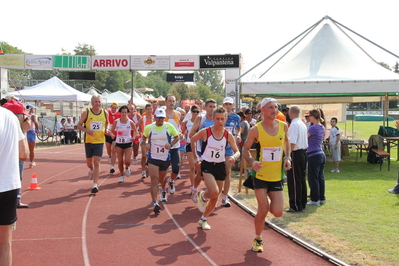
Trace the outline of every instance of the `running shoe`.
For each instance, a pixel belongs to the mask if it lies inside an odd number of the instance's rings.
[[[161,210],[161,208],[159,204],[158,203],[154,203],[154,210],[155,214],[159,214]]]
[[[161,201],[163,202],[167,202],[167,192],[166,191],[162,191],[161,194]]]
[[[222,206],[225,207],[231,207],[231,204],[227,195],[225,195],[224,197],[223,195],[222,202]]]
[[[306,205],[319,206],[320,206],[320,202],[318,201],[310,201],[306,203],[308,204]]]
[[[146,178],[146,171],[142,171],[142,177],[141,178],[142,180]]]
[[[118,183],[119,181],[119,183],[123,183],[125,180],[124,176],[120,176]]]
[[[201,191],[197,193],[197,206],[199,210],[199,211],[203,213],[205,211],[208,204],[208,201],[204,201],[203,199],[203,195],[205,192],[206,191]]]
[[[114,166],[110,166],[110,173],[114,173],[115,171]]]
[[[36,164],[35,162],[31,162],[29,165],[29,168],[33,168],[37,165]]]
[[[93,170],[89,170],[88,175],[89,180],[91,180],[93,177]]]
[[[211,227],[207,222],[207,220],[203,220],[201,218],[198,222],[198,223],[202,228],[204,230],[210,230],[211,228]]]
[[[92,186],[91,193],[93,193],[94,194],[99,192],[99,190],[97,184],[93,184]]]
[[[198,202],[197,192],[197,189],[191,188],[191,198],[195,204],[196,203]]]
[[[128,177],[131,175],[131,171],[130,167],[128,168],[127,168],[124,174],[127,178]]]
[[[133,162],[132,160],[133,165],[136,165],[138,162],[137,158],[133,158]]]
[[[169,187],[170,185],[169,192],[170,194],[174,194],[175,192],[175,186],[174,181],[170,179],[169,182]]]
[[[261,238],[255,238],[253,241],[252,250],[256,252],[263,252],[263,242]]]
[[[181,177],[180,173],[179,173],[176,178],[177,179],[181,179]]]

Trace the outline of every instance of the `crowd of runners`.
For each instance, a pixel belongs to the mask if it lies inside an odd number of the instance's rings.
[[[89,179],[92,180],[91,193],[95,194],[99,193],[100,163],[103,156],[105,142],[110,174],[119,174],[119,183],[123,183],[128,178],[150,179],[150,193],[154,212],[159,215],[163,205],[176,191],[176,182],[183,177],[190,180],[191,199],[197,206],[200,212],[198,224],[204,230],[212,229],[207,220],[217,205],[222,194],[221,206],[231,207],[228,195],[230,186],[231,167],[237,162],[245,159],[253,168],[249,181],[250,187],[254,189],[259,208],[255,218],[255,236],[251,249],[259,253],[263,251],[262,233],[266,216],[268,212],[279,218],[284,212],[283,182],[286,170],[290,199],[290,212],[302,211],[308,205],[316,205],[325,204],[323,167],[325,162],[325,158],[319,137],[324,127],[306,131],[305,123],[300,122],[300,127],[295,130],[300,108],[292,105],[285,115],[280,111],[277,101],[272,98],[265,98],[253,109],[244,108],[234,113],[234,100],[227,96],[219,107],[214,99],[198,100],[194,104],[176,108],[176,96],[167,94],[163,106],[158,106],[157,102],[148,103],[140,114],[134,102],[121,106],[117,103],[112,103],[108,110],[102,109],[102,95],[92,95],[91,106],[83,111],[75,127],[84,133],[84,145]],[[320,161],[314,161],[312,167],[320,170],[312,172],[309,171],[309,185],[311,189],[311,201],[307,203],[305,176],[306,159],[315,148],[314,156]],[[312,126],[319,126],[322,114],[321,110],[311,110],[309,115]],[[131,164],[141,164],[141,176],[132,177]],[[181,176],[181,167],[184,162],[189,164],[189,176]],[[307,139],[315,138],[315,144],[308,147]],[[292,142],[287,120],[293,118],[291,128]],[[250,149],[256,149],[256,157],[252,158]],[[16,113],[24,111],[24,107],[13,101],[17,107],[22,109]],[[202,181],[206,190],[197,189]],[[137,158],[141,148],[141,161]],[[30,167],[35,165],[32,157]],[[18,201],[20,208],[25,205]]]

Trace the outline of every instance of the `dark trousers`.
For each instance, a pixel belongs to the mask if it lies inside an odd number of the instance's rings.
[[[290,208],[296,211],[300,211],[306,209],[307,197],[306,170],[307,161],[308,161],[306,150],[299,150],[291,152],[292,163],[292,167],[287,173],[287,182]]]
[[[320,154],[314,155],[308,157],[308,181],[310,189],[310,193],[311,201],[315,201],[316,202],[320,200],[325,200],[325,188],[324,171],[324,167],[326,162],[326,158],[324,153]]]

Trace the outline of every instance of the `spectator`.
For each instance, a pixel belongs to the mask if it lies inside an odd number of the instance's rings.
[[[335,173],[339,173],[339,163],[341,159],[341,148],[340,135],[340,131],[338,127],[336,126],[337,124],[337,118],[333,117],[330,121],[331,128],[330,131],[329,143],[332,156],[334,163],[334,169],[329,172]]]
[[[325,131],[325,125],[324,116],[321,109],[314,109],[309,112],[309,117],[312,124],[308,130],[308,148],[307,152],[308,158],[308,181],[310,189],[310,201],[306,204],[311,205],[318,206],[322,205],[326,203],[325,191],[324,168],[326,162],[326,158],[322,148]]]

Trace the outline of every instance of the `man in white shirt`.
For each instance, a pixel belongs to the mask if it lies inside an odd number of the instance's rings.
[[[307,198],[306,172],[307,158],[306,152],[308,145],[307,127],[299,117],[300,113],[300,107],[295,105],[289,108],[289,115],[292,120],[288,132],[291,148],[292,168],[287,171],[287,181],[289,200],[290,208],[285,211],[289,212],[302,212],[306,208]]]
[[[26,132],[30,125],[30,121],[28,116],[24,114],[18,114],[17,116],[10,111],[0,107],[0,169],[3,169],[0,173],[0,265],[12,265],[12,249],[11,245],[12,241],[12,231],[13,225],[17,219],[17,215],[16,213],[18,192],[21,185],[19,170],[19,160],[25,161],[29,154],[27,140],[21,129],[18,119],[20,119],[22,127]]]

